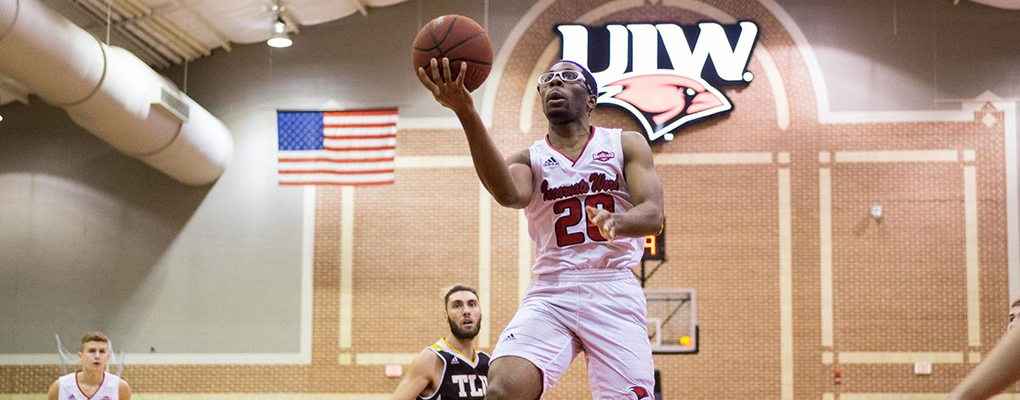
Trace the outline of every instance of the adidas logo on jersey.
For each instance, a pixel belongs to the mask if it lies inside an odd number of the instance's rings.
[[[454,357],[452,360],[451,364],[459,364],[459,362],[458,358]]]
[[[559,163],[552,157],[551,157],[543,163],[543,167],[559,166]]]
[[[510,341],[515,340],[515,337],[513,333],[510,334],[503,338],[503,341]]]

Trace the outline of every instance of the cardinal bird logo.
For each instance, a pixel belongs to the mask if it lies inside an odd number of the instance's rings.
[[[649,397],[649,395],[646,389],[642,387],[636,386],[634,386],[630,388],[632,392],[634,392],[637,397],[638,400],[643,399]]]
[[[664,138],[671,141],[675,129],[689,122],[732,110],[731,102],[718,90],[700,78],[682,75],[673,70],[657,70],[655,71],[624,74],[618,79],[603,86],[598,100],[598,104],[611,104],[624,108],[634,115],[644,128],[649,142]]]

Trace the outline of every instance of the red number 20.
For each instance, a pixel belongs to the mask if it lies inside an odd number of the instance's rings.
[[[555,221],[556,240],[559,247],[565,247],[585,242],[585,233],[580,232],[568,233],[567,229],[585,220],[587,236],[593,241],[603,241],[607,240],[599,233],[598,227],[589,221],[579,198],[575,197],[559,201],[553,204],[553,212],[558,215],[567,212]],[[609,212],[615,212],[615,202],[612,196],[603,193],[587,196],[584,202],[585,207],[601,208]]]

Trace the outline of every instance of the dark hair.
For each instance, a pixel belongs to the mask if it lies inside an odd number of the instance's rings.
[[[594,95],[598,95],[598,86],[596,81],[592,74],[585,67],[578,63],[574,61],[565,59],[558,60],[554,65],[562,62],[570,63],[580,68],[582,75],[584,76],[586,85],[590,94]]]
[[[84,350],[85,343],[92,342],[96,342],[109,343],[109,340],[107,336],[101,332],[96,331],[86,333],[81,339],[79,351]]]
[[[478,297],[477,291],[473,288],[465,285],[456,284],[447,291],[444,297],[444,309],[446,308],[449,301],[450,296],[454,293],[462,291],[468,291]]]

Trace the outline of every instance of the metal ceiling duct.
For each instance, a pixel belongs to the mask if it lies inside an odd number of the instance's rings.
[[[81,28],[36,0],[0,0],[0,72],[25,86],[48,103],[64,108],[76,123],[125,154],[139,159],[180,182],[191,185],[206,185],[218,179],[232,158],[233,144],[229,131],[224,124],[138,58],[122,48],[107,46]]]

